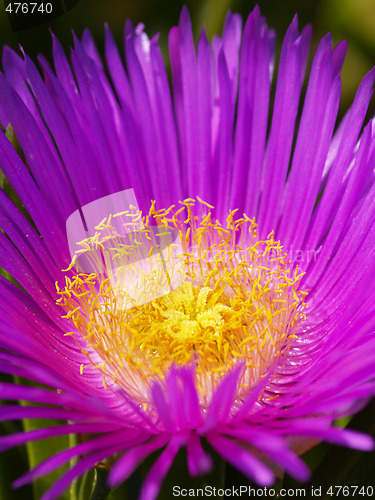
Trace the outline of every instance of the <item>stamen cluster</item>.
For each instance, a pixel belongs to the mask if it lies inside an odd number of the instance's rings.
[[[162,380],[172,365],[196,364],[197,385],[202,392],[202,404],[207,404],[219,380],[234,366],[240,363],[244,366],[240,392],[245,393],[264,375],[274,362],[286,354],[304,316],[304,292],[298,290],[300,276],[297,269],[291,273],[287,255],[271,233],[266,240],[259,240],[256,222],[245,216],[235,219],[235,210],[228,215],[225,226],[213,218],[210,205],[187,198],[178,210],[173,207],[156,211],[154,203],[147,217],[135,210],[117,214],[101,222],[96,228],[96,234],[80,243],[82,247],[71,263],[64,290],[58,289],[59,302],[74,325],[74,332],[70,332],[87,355],[88,361],[103,372],[104,384],[117,384],[142,402],[147,402],[147,389],[156,376]],[[85,266],[90,263],[92,272],[82,272],[82,257]]]

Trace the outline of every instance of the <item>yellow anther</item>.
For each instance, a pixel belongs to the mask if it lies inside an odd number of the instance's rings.
[[[214,207],[198,198],[203,214],[199,217],[193,214],[195,200],[190,198],[179,203],[183,206],[174,212],[174,206],[161,210],[156,210],[154,201],[146,217],[133,209],[115,215],[117,230],[111,226],[111,214],[100,223],[94,237],[85,239],[79,252],[85,255],[93,268],[93,272],[86,274],[74,269],[77,264],[76,255],[67,271],[65,290],[57,288],[60,298],[57,303],[65,309],[65,317],[72,321],[76,330],[65,335],[72,335],[93,366],[102,371],[104,387],[111,381],[137,397],[146,406],[146,389],[154,378],[163,378],[172,364],[194,363],[203,404],[207,403],[218,382],[237,362],[245,365],[240,391],[249,391],[256,381],[263,376],[276,359],[287,352],[304,316],[304,298],[307,292],[298,290],[297,286],[302,275],[295,269],[291,275],[288,258],[278,241],[273,240],[273,232],[264,240],[259,240],[256,222],[245,215],[239,219],[235,219],[236,210],[229,213],[224,227],[213,216]],[[160,237],[176,232],[178,244],[165,248],[161,259],[159,246],[151,248],[150,226],[160,225]],[[142,240],[134,238],[126,245],[122,243],[118,231],[119,223],[123,223],[126,235],[135,231],[143,233],[148,242],[148,249],[142,250]],[[174,284],[175,273],[184,278]]]

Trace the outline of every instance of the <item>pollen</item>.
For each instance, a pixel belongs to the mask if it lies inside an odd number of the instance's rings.
[[[297,268],[292,271],[287,255],[271,232],[266,239],[259,239],[256,222],[245,215],[237,219],[236,211],[230,212],[224,224],[212,217],[213,207],[201,200],[186,199],[178,207],[156,210],[154,202],[147,216],[134,209],[110,216],[97,225],[95,235],[79,243],[80,248],[66,272],[64,288],[56,287],[60,296],[58,303],[64,310],[64,317],[71,321],[70,331],[88,360],[79,369],[82,376],[88,364],[102,372],[104,386],[123,389],[142,404],[148,405],[149,386],[155,378],[162,381],[172,366],[193,364],[196,372],[196,383],[200,390],[202,405],[207,405],[217,384],[234,366],[243,365],[238,397],[246,394],[275,363],[281,363],[288,353],[304,319],[306,291],[298,290],[301,277]]]

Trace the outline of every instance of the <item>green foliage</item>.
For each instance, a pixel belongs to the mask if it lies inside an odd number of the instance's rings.
[[[76,441],[74,436],[59,436],[43,440],[30,442],[26,444],[27,456],[28,456],[29,468],[33,468],[46,459],[72,446],[72,440]],[[35,500],[39,500],[44,492],[69,468],[68,464],[46,476],[36,479],[33,483],[33,492]],[[23,427],[26,432],[46,427],[51,427],[55,425],[61,425],[61,421],[37,419],[23,419]],[[60,498],[60,500],[79,500],[76,492],[77,486],[74,482],[69,489]]]
[[[32,486],[30,485],[21,488],[17,490],[11,489],[11,483],[28,470],[28,463],[26,451],[24,447],[17,447],[0,454],[0,500],[23,500],[32,498]],[[0,434],[3,435],[17,433],[22,429],[14,422],[4,422],[0,424]]]

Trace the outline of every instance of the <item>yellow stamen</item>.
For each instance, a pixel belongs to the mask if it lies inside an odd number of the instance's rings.
[[[244,395],[264,375],[275,361],[286,354],[304,316],[304,298],[307,292],[297,290],[301,276],[297,269],[291,274],[287,255],[283,252],[280,242],[274,240],[272,232],[265,240],[259,240],[256,222],[245,215],[235,220],[235,210],[228,215],[225,227],[212,218],[211,206],[199,199],[200,218],[194,214],[196,201],[188,198],[177,211],[172,207],[156,211],[154,202],[147,217],[134,210],[112,215],[117,225],[112,227],[111,215],[97,226],[95,236],[86,239],[67,271],[77,268],[67,276],[65,288],[57,290],[61,297],[58,302],[65,310],[64,317],[72,320],[78,335],[73,336],[94,367],[102,371],[104,387],[111,382],[119,385],[143,404],[148,405],[147,395],[149,383],[157,377],[163,379],[172,364],[181,365],[192,363],[196,366],[197,387],[201,388],[203,405],[207,404],[218,382],[233,366],[243,363],[244,367],[239,392]],[[82,273],[79,268],[82,257],[92,266],[93,273]],[[164,248],[161,242],[173,234],[177,235],[177,241]],[[124,234],[118,232],[118,220],[123,224]],[[160,227],[159,232],[151,231],[152,226]]]

